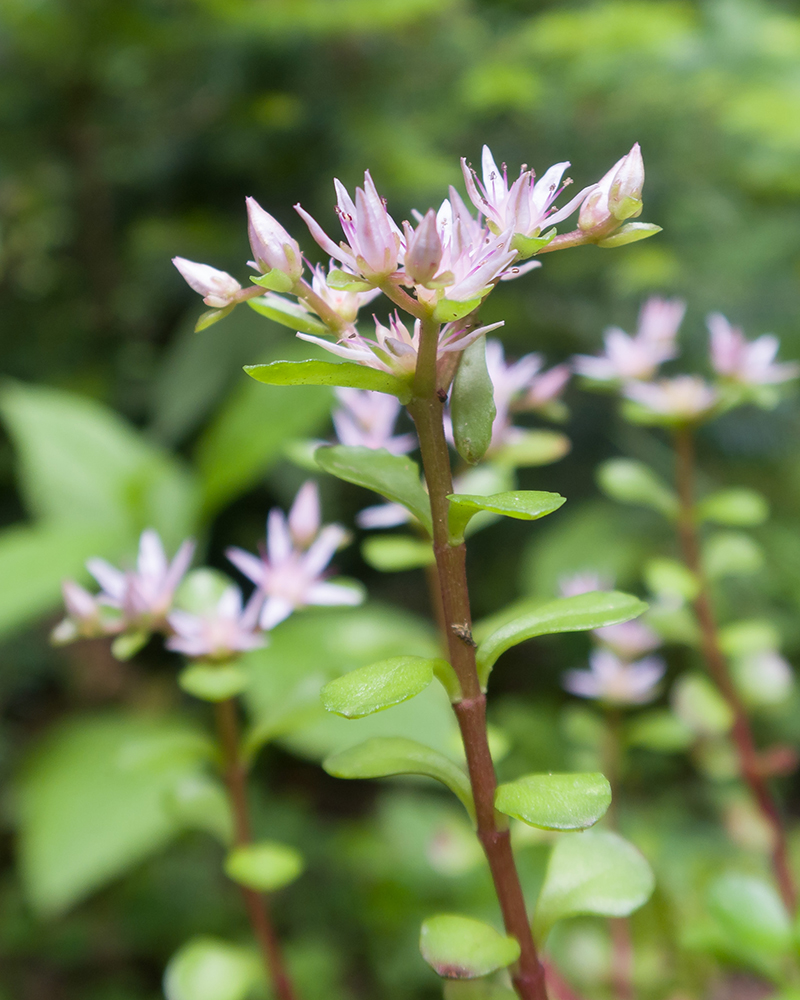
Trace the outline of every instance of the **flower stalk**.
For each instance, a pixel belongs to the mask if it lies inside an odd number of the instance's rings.
[[[735,686],[719,641],[719,634],[708,585],[701,562],[694,493],[695,461],[694,432],[691,425],[685,424],[676,428],[674,435],[676,455],[676,476],[679,498],[678,530],[683,561],[698,581],[698,591],[693,603],[700,631],[702,653],[709,672],[733,713],[732,735],[738,758],[740,774],[772,832],[772,867],[781,896],[789,913],[794,914],[797,903],[797,887],[790,867],[787,834],[775,799],[768,785],[745,708]]]
[[[466,545],[450,545],[448,526],[449,495],[453,491],[450,459],[443,423],[444,402],[437,393],[436,365],[439,325],[430,319],[423,321],[413,398],[407,407],[416,426],[430,499],[433,524],[433,544],[450,662],[458,678],[462,696],[453,706],[461,732],[475,806],[478,837],[488,862],[507,933],[520,943],[520,958],[511,971],[513,985],[521,1000],[547,1000],[544,970],[538,956],[512,851],[507,821],[495,811],[494,799],[497,782],[486,729],[486,700],[477,675],[466,567]]]

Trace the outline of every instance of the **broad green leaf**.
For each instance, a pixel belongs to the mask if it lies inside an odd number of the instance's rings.
[[[333,269],[326,275],[326,281],[329,287],[337,290],[352,291],[356,292],[367,291],[372,287],[369,282],[361,280],[354,275],[340,269]]]
[[[112,715],[75,719],[51,732],[27,762],[18,784],[20,825],[19,848],[23,887],[30,904],[43,916],[56,916],[166,845],[181,828],[167,801],[179,783],[196,774],[211,752],[204,736],[178,720]]]
[[[571,443],[568,437],[562,433],[549,430],[532,430],[524,432],[492,456],[493,461],[499,465],[513,468],[548,465],[560,460],[570,451]]]
[[[463,540],[466,527],[472,517],[483,510],[521,520],[535,520],[555,511],[565,503],[566,499],[558,494],[539,491],[510,491],[487,496],[453,494],[448,497],[450,503],[448,521],[452,544],[460,544]]]
[[[294,848],[274,841],[259,841],[259,842],[238,846],[229,853],[224,864],[224,869],[229,878],[246,887],[261,892],[273,892],[293,882],[303,872],[304,864],[301,854]]]
[[[212,664],[194,663],[185,667],[178,676],[178,684],[183,690],[199,699],[211,702],[218,702],[227,700],[240,694],[247,688],[248,674],[238,666],[231,663]]]
[[[696,597],[699,589],[699,582],[693,573],[683,564],[675,560],[664,558],[656,558],[648,561],[644,568],[645,583],[650,591],[657,595],[672,599],[677,598],[681,601],[691,601]]]
[[[453,322],[466,316],[478,307],[481,302],[481,297],[477,297],[466,301],[457,301],[444,298],[440,299],[434,310],[434,318],[437,322],[444,323]]]
[[[182,462],[151,443],[113,411],[86,397],[48,387],[6,383],[0,394],[0,410],[14,445],[21,491],[30,514],[56,522],[102,529],[115,527],[124,543],[147,526],[157,528],[168,547],[175,546],[194,529],[197,506],[196,484],[192,475]]]
[[[762,619],[747,619],[737,621],[727,625],[720,629],[719,634],[720,647],[726,655],[734,657],[743,656],[768,650],[776,649],[780,646],[781,640],[779,631],[772,622]]]
[[[501,812],[535,827],[550,830],[583,830],[595,824],[606,812],[611,802],[611,788],[607,779],[600,773],[548,773],[527,775],[512,782],[499,785],[495,797],[495,807]]]
[[[454,914],[441,914],[426,919],[422,924],[420,936],[420,950],[425,961],[443,978],[456,979],[472,979],[484,976],[514,963],[520,956],[520,946],[515,938],[498,933],[494,928],[484,922]]]
[[[496,415],[492,382],[487,368],[485,338],[481,337],[470,345],[462,354],[453,384],[450,404],[454,442],[459,455],[470,464],[477,464],[483,457],[491,444],[493,422]]]
[[[365,779],[410,774],[428,776],[446,785],[460,800],[471,816],[475,815],[469,781],[465,772],[445,755],[416,741],[398,737],[376,737],[327,758],[323,762],[324,769],[335,777],[351,779]]]
[[[597,477],[600,487],[609,497],[623,503],[642,505],[654,509],[668,518],[676,516],[678,509],[678,497],[653,471],[650,467],[641,462],[629,459],[619,458],[604,462],[598,469]]]
[[[792,931],[791,920],[776,890],[763,879],[751,875],[736,873],[728,873],[716,879],[709,888],[708,897],[709,909],[731,939],[733,944],[751,951],[774,955],[788,953],[792,947]]]
[[[303,309],[298,303],[274,295],[247,299],[247,304],[257,313],[282,325],[294,330],[316,335],[324,335],[328,332],[326,326],[312,314]]]
[[[190,775],[176,783],[166,800],[167,808],[174,816],[182,828],[202,830],[210,834],[227,847],[232,843],[234,834],[233,817],[226,792],[220,781],[205,774],[198,773]]]
[[[288,274],[277,268],[273,268],[256,277],[251,276],[251,282],[272,292],[285,293],[291,292],[294,286],[294,281]]]
[[[654,888],[654,876],[647,861],[635,847],[616,833],[603,829],[562,836],[556,843],[549,859],[544,881],[536,906],[534,929],[537,940],[543,941],[556,921],[568,917],[586,914],[617,917],[628,916],[648,900]]]
[[[350,672],[326,684],[320,692],[324,708],[346,718],[357,719],[386,709],[410,699],[423,691],[433,681],[435,661],[415,656],[400,656],[369,665]]]
[[[195,452],[195,460],[201,479],[205,514],[209,516],[259,481],[273,464],[282,457],[287,443],[293,438],[302,438],[321,429],[329,417],[331,402],[330,390],[319,387],[306,387],[295,390],[280,388],[265,389],[249,380],[243,378],[235,391],[200,437]]]
[[[410,382],[378,369],[350,362],[339,363],[317,360],[300,361],[277,361],[267,364],[245,366],[244,371],[256,381],[275,386],[297,386],[301,385],[350,387],[378,391],[397,396],[405,403],[410,397]]]
[[[674,711],[682,722],[694,733],[699,736],[712,736],[721,735],[729,731],[733,724],[734,718],[733,711],[714,684],[705,675],[688,673],[681,676],[672,687],[671,698]]]
[[[405,456],[393,455],[385,449],[371,449],[366,447],[337,445],[317,449],[315,456],[320,467],[325,471],[345,481],[374,491],[390,500],[406,507],[420,522],[430,535],[432,528],[429,497],[422,486],[418,464]]]
[[[516,1000],[517,996],[514,990],[488,979],[483,978],[474,980],[448,980],[443,985],[443,1000]]]
[[[741,532],[728,531],[715,533],[706,540],[702,547],[702,561],[705,572],[710,579],[717,579],[729,576],[750,575],[762,569],[765,560],[762,548],[749,536]]]
[[[697,514],[699,519],[734,527],[743,527],[756,526],[765,522],[769,516],[769,506],[765,497],[755,490],[740,487],[721,490],[706,497],[697,505]]]
[[[430,542],[405,535],[379,535],[366,538],[361,547],[361,553],[364,559],[372,568],[382,572],[397,572],[424,567],[433,563],[435,559]]]
[[[519,260],[524,260],[534,255],[550,243],[554,239],[557,234],[557,229],[553,227],[541,236],[533,237],[527,237],[520,233],[514,234],[511,243],[511,248],[517,251],[519,255]]]
[[[614,591],[598,591],[560,599],[541,605],[534,610],[501,626],[483,640],[477,650],[478,671],[481,683],[485,686],[492,667],[501,654],[511,647],[535,636],[576,631],[585,631],[630,620],[642,614],[648,608],[645,603],[630,595]]]
[[[640,747],[662,753],[675,753],[687,750],[695,741],[695,735],[691,727],[677,715],[666,709],[656,709],[638,715],[629,723],[625,733],[625,740],[628,746]]]
[[[182,946],[169,961],[164,978],[164,993],[167,1000],[244,1000],[263,976],[259,960],[253,951],[215,938],[203,936],[194,938]]]

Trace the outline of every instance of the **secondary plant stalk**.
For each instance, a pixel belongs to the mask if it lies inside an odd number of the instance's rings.
[[[790,866],[786,831],[777,805],[763,773],[748,716],[731,677],[725,656],[721,648],[707,580],[702,569],[694,496],[694,441],[692,429],[684,426],[675,432],[676,462],[676,478],[680,502],[678,527],[684,563],[698,581],[698,592],[693,604],[700,629],[702,651],[708,670],[732,711],[734,719],[732,734],[738,757],[741,776],[749,788],[762,814],[771,828],[773,838],[772,855],[773,869],[780,893],[789,913],[794,914],[797,901],[797,890]]]
[[[444,433],[443,402],[436,393],[436,355],[439,331],[438,324],[423,322],[414,397],[408,407],[417,429],[424,471],[430,497],[433,525],[433,541],[450,662],[460,682],[462,699],[453,706],[461,732],[476,811],[477,834],[488,862],[507,933],[517,939],[521,950],[519,960],[511,971],[514,988],[522,1000],[547,1000],[544,970],[539,960],[511,847],[508,825],[495,811],[494,799],[497,782],[488,742],[486,723],[486,699],[478,681],[466,569],[466,546],[450,546],[447,520],[449,504],[447,496],[453,492],[449,451]]]
[[[223,757],[224,776],[234,821],[235,846],[247,845],[253,841],[247,797],[247,768],[239,753],[239,729],[235,699],[228,699],[215,704],[217,729]],[[278,1000],[296,1000],[296,996],[285,965],[280,944],[271,919],[268,900],[265,895],[241,885],[241,891],[252,929],[262,953],[264,964],[275,994]]]

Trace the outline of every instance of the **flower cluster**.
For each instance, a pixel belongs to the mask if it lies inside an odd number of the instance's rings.
[[[317,484],[310,480],[300,489],[287,518],[278,508],[270,511],[267,524],[267,542],[260,558],[236,547],[228,550],[229,561],[257,585],[246,605],[238,587],[230,583],[200,610],[183,607],[179,586],[186,576],[194,550],[194,543],[186,540],[170,563],[157,533],[149,528],[141,534],[136,570],[123,571],[98,558],[88,560],[87,568],[102,589],[95,596],[74,581],[64,581],[63,590],[67,616],[53,631],[53,641],[60,643],[105,635],[118,637],[114,651],[132,653],[152,634],[159,633],[167,638],[166,646],[190,657],[220,661],[265,644],[267,632],[293,612],[309,605],[359,604],[363,596],[355,586],[327,581],[325,571],[336,550],[345,542],[348,533],[338,525],[322,526]]]

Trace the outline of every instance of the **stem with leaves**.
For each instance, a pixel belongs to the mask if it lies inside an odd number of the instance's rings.
[[[450,661],[461,686],[461,699],[453,705],[461,732],[475,806],[478,837],[488,862],[507,933],[515,938],[520,946],[520,958],[511,971],[513,986],[522,1000],[546,1000],[545,976],[534,941],[512,850],[507,820],[495,811],[494,799],[497,782],[486,729],[486,698],[478,680],[466,569],[466,545],[451,545],[448,528],[449,496],[453,491],[450,457],[444,431],[443,412],[444,404],[437,392],[436,373],[439,327],[432,319],[423,320],[413,398],[407,406],[418,432],[424,472],[429,492],[433,524],[433,543]]]
[[[222,755],[223,772],[234,821],[235,843],[237,847],[253,842],[247,793],[247,767],[239,752],[239,729],[235,699],[231,698],[216,703],[216,723]],[[297,1000],[284,960],[278,936],[272,923],[268,900],[265,895],[244,886],[240,886],[241,892],[252,928],[262,954],[266,971],[278,1000]]]
[[[693,428],[689,426],[682,426],[675,431],[676,477],[680,503],[678,526],[683,561],[696,578],[698,589],[694,602],[694,609],[700,629],[702,651],[708,670],[733,713],[732,735],[738,757],[741,776],[749,788],[759,809],[772,831],[772,865],[781,896],[789,912],[793,915],[797,902],[797,888],[790,868],[787,835],[776,801],[767,783],[746,711],[732,679],[720,642],[708,584],[702,565],[697,527],[697,516],[694,498],[695,455]]]

